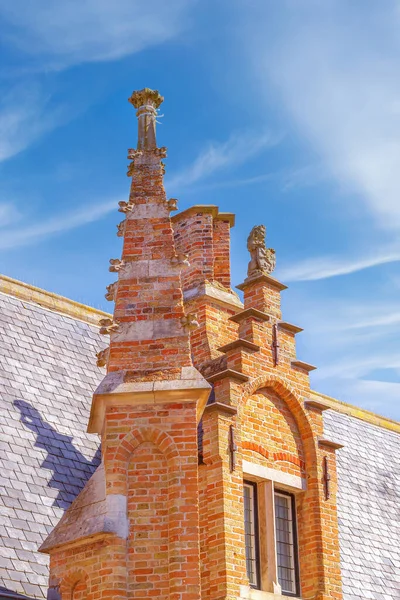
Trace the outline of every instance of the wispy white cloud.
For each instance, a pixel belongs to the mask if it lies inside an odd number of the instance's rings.
[[[218,172],[244,164],[251,158],[259,154],[266,149],[274,146],[281,141],[282,136],[269,133],[243,132],[234,132],[226,142],[211,142],[201,152],[193,162],[171,178],[167,180],[167,185],[172,189],[183,188],[208,178]],[[263,180],[270,175],[262,175],[251,179]],[[246,182],[250,182],[247,178]]]
[[[342,204],[342,211],[352,207],[352,215],[356,215],[355,206],[374,219],[379,227],[387,230],[400,228],[400,112],[399,107],[400,81],[397,75],[400,65],[400,49],[398,39],[399,16],[397,3],[390,0],[384,5],[367,0],[365,9],[361,11],[348,2],[283,2],[276,6],[275,22],[271,17],[271,3],[262,3],[262,18],[255,12],[247,11],[248,28],[241,28],[246,34],[246,45],[251,48],[255,76],[269,101],[274,88],[282,105],[303,137],[320,157],[328,173],[335,178],[338,185],[352,195],[352,206]],[[279,35],[266,35],[259,25],[273,21]],[[286,17],[290,9],[290,20]]]
[[[48,132],[58,125],[67,120],[67,114],[63,107],[49,108],[49,96],[44,94],[39,85],[26,84],[13,87],[3,94],[0,100],[0,162],[12,157],[25,149],[44,134]]]
[[[117,208],[118,204],[118,200],[110,200],[97,204],[89,206],[63,214],[55,215],[46,220],[39,220],[27,226],[19,225],[18,228],[10,228],[5,231],[2,231],[0,239],[0,249],[18,248],[41,242],[56,234],[61,234],[99,220]]]
[[[297,355],[305,360],[317,365],[317,370],[312,373],[312,388],[340,399],[395,418],[400,418],[400,405],[394,404],[395,394],[400,388],[393,385],[400,380],[400,312],[396,295],[387,290],[372,288],[369,294],[362,293],[362,300],[344,293],[342,289],[337,287],[331,289],[331,294],[323,299],[307,292],[307,287],[295,297],[291,296],[285,317],[289,320],[298,323],[304,328],[304,333],[297,339]],[[387,392],[387,398],[381,395]]]
[[[286,281],[315,281],[355,273],[373,267],[381,265],[400,261],[400,249],[377,249],[372,256],[349,259],[346,257],[317,257],[291,264],[279,270],[279,276]]]
[[[16,206],[9,202],[0,203],[0,229],[16,223],[22,216],[20,212],[16,207]]]
[[[142,50],[147,47],[167,41],[176,36],[184,27],[189,11],[196,4],[196,0],[148,0],[144,2],[137,0],[120,0],[113,2],[106,0],[70,0],[66,2],[48,2],[48,0],[36,0],[32,3],[21,0],[0,0],[0,16],[8,23],[9,29],[3,28],[3,42],[14,48],[27,54],[30,61],[44,69],[59,69],[86,62],[114,60]]]

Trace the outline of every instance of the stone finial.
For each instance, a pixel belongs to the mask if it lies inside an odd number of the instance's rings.
[[[117,272],[121,270],[124,267],[125,263],[123,260],[119,259],[110,259],[110,264],[109,271],[112,272]]]
[[[133,208],[133,204],[125,201],[121,201],[118,203],[119,205],[118,211],[123,213],[127,213],[131,211]]]
[[[157,110],[164,99],[156,90],[145,88],[139,91],[135,91],[128,100],[137,110],[136,115],[138,118],[138,138],[137,149],[145,151],[155,151],[157,147],[156,140],[156,122]]]
[[[124,235],[126,225],[126,221],[124,220],[117,224],[117,237],[123,237]]]
[[[155,108],[159,108],[164,99],[157,90],[152,90],[149,88],[145,88],[138,91],[134,91],[131,96],[128,100],[136,109],[140,109],[143,105],[150,105]]]
[[[97,361],[97,366],[99,367],[103,367],[107,365],[107,363],[109,355],[109,348],[106,348],[96,353]]]
[[[99,333],[102,335],[108,335],[113,332],[118,330],[119,326],[119,322],[115,322],[109,318],[104,318],[106,319],[101,319],[99,322],[100,328]]]
[[[169,211],[172,212],[178,210],[178,199],[174,198],[169,198],[171,199],[168,199],[167,203]]]
[[[252,228],[247,240],[247,248],[251,257],[248,267],[248,277],[252,277],[263,274],[269,274],[275,269],[276,261],[275,250],[271,248],[266,248],[265,240],[266,228],[264,225],[259,225]]]
[[[106,287],[107,292],[105,295],[105,299],[109,301],[114,301],[115,299],[116,292],[117,290],[118,282],[113,282],[115,283],[112,283]]]
[[[191,331],[199,327],[199,324],[197,320],[197,315],[193,313],[189,313],[187,314],[181,318],[181,323],[183,328],[188,331]]]

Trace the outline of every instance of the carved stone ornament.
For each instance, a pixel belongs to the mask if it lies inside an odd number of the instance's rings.
[[[117,204],[119,204],[119,208],[118,211],[123,213],[127,213],[131,211],[133,209],[133,205],[132,203],[128,203],[124,201],[121,201]]]
[[[165,165],[161,160],[161,162],[160,165],[161,163],[162,174],[165,175],[166,169]]]
[[[115,299],[116,292],[117,290],[118,282],[113,282],[115,283],[112,283],[106,287],[107,292],[105,295],[105,299],[109,301],[114,301]]]
[[[105,367],[107,364],[109,356],[109,348],[105,348],[105,349],[100,351],[96,354],[97,360],[97,366],[100,367]]]
[[[119,323],[113,321],[109,318],[104,318],[106,319],[101,319],[99,322],[100,328],[99,333],[102,335],[108,335],[113,332],[118,330],[119,327]]]
[[[110,264],[109,271],[112,272],[117,272],[121,270],[124,267],[125,263],[123,260],[119,259],[110,259]]]
[[[173,266],[190,266],[190,263],[188,259],[188,254],[181,253],[177,253],[177,255],[173,257],[172,256],[171,263]]]
[[[149,88],[145,88],[138,91],[133,92],[131,96],[128,100],[137,110],[143,105],[150,104],[157,108],[160,106],[164,99],[157,90],[152,90]]]
[[[117,237],[123,237],[124,233],[125,233],[126,221],[124,220],[117,224]]]
[[[137,110],[136,115],[138,118],[138,136],[137,149],[148,153],[152,153],[155,157],[158,150],[156,140],[156,120],[158,108],[163,101],[163,97],[156,91],[145,87],[143,90],[135,91],[129,99],[129,101]]]
[[[167,156],[167,147],[163,146],[165,147],[156,148],[155,151],[155,155],[159,157],[160,158],[166,158]]]
[[[197,320],[197,315],[193,313],[188,313],[188,314],[182,317],[181,319],[181,323],[184,329],[188,331],[191,331],[199,327],[199,324]]]
[[[134,176],[135,162],[133,159],[128,166],[127,176],[130,177]]]
[[[269,274],[275,269],[276,261],[275,250],[271,248],[266,248],[265,240],[266,230],[265,225],[260,225],[253,227],[247,241],[247,247],[251,257],[248,267],[248,277],[252,277],[264,274]]]
[[[134,149],[130,148],[129,150],[128,148],[128,153],[127,157],[129,160],[133,160],[138,157],[142,155],[142,151],[137,149]]]
[[[178,199],[174,198],[170,198],[167,202],[168,208],[170,212],[179,210],[178,209]]]

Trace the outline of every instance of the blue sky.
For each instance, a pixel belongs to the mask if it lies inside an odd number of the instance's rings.
[[[306,329],[298,338],[298,357],[319,366],[311,378],[314,389],[400,420],[400,270],[400,77],[400,3],[365,0],[167,0],[71,0],[67,2],[0,0],[1,54],[0,87],[0,272],[106,310],[112,309],[104,299],[105,287],[112,279],[108,271],[108,258],[120,256],[121,242],[115,235],[118,201],[128,198],[126,149],[136,143],[136,118],[127,100],[132,91],[146,86],[158,89],[165,97],[158,133],[159,144],[168,146],[166,186],[168,196],[178,197],[181,210],[193,204],[216,204],[238,216],[232,235],[233,284],[243,281],[247,266],[246,238],[253,224],[266,223],[268,244],[277,250],[276,276],[290,286],[283,296],[284,318]]]

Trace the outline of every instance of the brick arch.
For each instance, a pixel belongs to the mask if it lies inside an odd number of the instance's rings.
[[[144,428],[136,428],[129,432],[121,441],[115,452],[115,459],[118,461],[124,461],[128,462],[131,455],[140,444],[147,442],[152,442],[163,454],[171,466],[179,466],[179,453],[173,440],[168,434],[156,428]]]
[[[167,461],[168,469],[172,472],[179,473],[181,464],[179,452],[172,438],[166,433],[155,427],[136,427],[125,435],[115,447],[106,451],[106,459],[105,461],[107,486],[111,493],[127,494],[127,475],[130,458],[136,449],[142,444],[148,442],[153,443],[155,447],[159,449]]]
[[[82,585],[84,588],[82,596],[83,598],[87,598],[88,578],[87,572],[80,568],[73,568],[66,573],[63,578],[60,585],[60,594],[62,600],[74,600],[74,591],[78,585]]]
[[[285,452],[274,452],[273,457],[274,461],[282,461],[289,462],[299,467],[303,470],[305,470],[305,462],[297,457],[292,455],[292,454]]]
[[[270,454],[267,449],[258,444],[252,442],[246,441],[241,442],[242,449],[247,449],[256,452],[265,458],[268,459],[270,458]]]
[[[307,468],[312,470],[318,455],[315,437],[315,434],[304,410],[297,392],[293,387],[276,375],[270,376],[261,376],[249,381],[243,388],[244,392],[241,399],[240,408],[244,408],[248,399],[256,392],[266,388],[272,389],[286,404],[295,419],[304,448]]]

